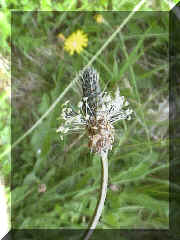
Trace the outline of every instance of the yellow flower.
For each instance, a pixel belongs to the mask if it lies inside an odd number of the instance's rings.
[[[65,40],[65,36],[61,33],[59,33],[58,36],[59,39],[64,42]]]
[[[100,14],[96,14],[94,17],[97,23],[103,23],[104,21],[104,19],[102,15]]]
[[[64,45],[64,49],[72,55],[73,55],[75,51],[76,52],[79,54],[83,49],[83,48],[87,46],[88,39],[86,34],[81,30],[77,30],[77,31],[73,33],[65,40]]]

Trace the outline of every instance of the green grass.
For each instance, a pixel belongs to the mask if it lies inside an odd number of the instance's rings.
[[[23,0],[4,0],[0,2],[0,36],[1,34],[0,43],[0,50],[5,54],[10,54],[10,46],[9,41],[10,43],[11,27],[11,15],[12,11],[31,11],[35,10],[48,11],[72,11],[70,10],[77,11],[99,11],[110,10],[131,11],[139,2],[139,0],[132,1],[126,0],[119,1],[119,0],[108,1],[106,0],[97,1],[97,0],[93,1],[85,0],[81,1],[81,0],[74,1],[74,0],[69,1],[65,0],[60,3],[58,1],[42,0],[38,1],[30,0],[29,1]],[[163,1],[156,0],[152,1],[148,1],[143,4],[141,10],[148,11],[158,10],[163,11],[167,11],[172,8],[170,4],[165,0]],[[66,12],[59,17],[57,17],[57,22],[52,25],[55,30],[57,25],[58,26],[61,21],[66,18]],[[179,2],[179,0],[174,0],[170,3],[175,4]],[[27,13],[25,19],[22,21],[27,21],[29,13]],[[48,14],[50,17],[51,13]]]
[[[168,169],[169,165],[168,144],[168,116],[166,112],[168,105],[168,12],[141,12],[134,14],[119,32],[116,31],[130,12],[101,12],[106,23],[97,24],[94,18],[95,12],[41,12],[21,12],[12,13],[12,105],[12,112],[11,133],[13,150],[12,155],[12,228],[19,228],[86,228],[93,214],[98,196],[100,184],[100,160],[96,155],[90,154],[87,144],[87,136],[80,133],[67,135],[62,142],[55,130],[62,123],[58,119],[62,109],[61,105],[68,99],[76,106],[81,97],[79,90],[74,80],[77,72],[90,62],[96,68],[100,75],[100,84],[113,94],[118,86],[122,95],[126,97],[135,112],[131,121],[121,121],[116,124],[116,136],[113,149],[109,154],[109,187],[104,210],[98,228],[125,228],[169,229],[169,183]],[[2,52],[4,56],[9,55],[10,19],[9,8],[36,10],[67,10],[68,5],[66,0],[60,5],[47,1],[38,2],[28,1],[28,5],[22,0],[18,6],[16,2],[5,1],[3,8],[4,28],[2,42]],[[2,106],[1,111],[3,144],[0,150],[1,173],[5,176],[7,188],[10,180],[9,147],[10,140],[9,119],[10,110],[6,95],[1,95]],[[88,36],[88,47],[79,55],[70,56],[63,48],[63,42],[59,41],[57,36],[60,32],[66,37],[78,29],[82,29]],[[130,10],[140,1],[129,1],[113,1],[113,9]],[[102,1],[96,7],[90,2],[87,10],[103,10],[110,9],[106,1]],[[72,2],[70,9],[84,10],[89,1],[78,2],[82,3],[78,7]],[[157,10],[156,1],[155,6],[150,6],[146,3],[142,6],[141,10]],[[161,0],[160,10],[169,10],[168,4]],[[42,193],[37,191],[41,184],[46,184],[46,191]],[[7,123],[7,128],[2,127]]]
[[[138,13],[134,15],[119,34],[112,34],[128,15],[125,11],[121,17],[119,13],[101,13],[109,25],[97,24],[93,17],[93,13],[67,13],[59,28],[66,37],[75,30],[81,28],[88,34],[89,44],[85,52],[80,55],[69,56],[67,52],[63,52],[63,44],[57,41],[57,33],[53,35],[49,33],[50,29],[44,26],[44,20],[50,27],[52,19],[55,23],[57,15],[52,13],[48,23],[48,15],[43,12],[38,14],[38,18],[29,13],[29,17],[25,17],[27,13],[17,13],[13,15],[13,33],[12,38],[15,49],[12,56],[13,64],[12,70],[14,81],[13,87],[17,90],[17,100],[13,102],[12,133],[13,143],[24,134],[51,106],[59,96],[63,97],[48,115],[33,131],[14,147],[12,158],[13,177],[12,206],[12,223],[15,228],[49,227],[76,228],[85,228],[93,214],[97,200],[100,183],[100,160],[96,155],[90,154],[87,144],[87,136],[85,135],[78,141],[79,134],[66,135],[64,141],[60,141],[56,129],[60,123],[58,117],[61,111],[61,104],[69,99],[75,106],[81,98],[77,87],[72,81],[78,71],[84,67],[98,51],[108,38],[112,39],[105,47],[96,58],[92,65],[100,72],[100,80],[102,87],[107,86],[107,91],[114,92],[118,86],[122,95],[125,95],[134,111],[133,119],[129,122],[122,121],[116,124],[116,139],[112,150],[109,154],[109,180],[111,185],[115,185],[118,190],[114,191],[109,188],[105,207],[101,221],[97,228],[168,228],[168,150],[167,115],[162,123],[159,118],[162,110],[158,104],[167,100],[168,78],[166,69],[168,62],[168,31],[167,27],[168,17],[167,13],[162,14],[158,28],[153,28],[156,20],[156,13]],[[38,193],[39,184],[45,184],[47,189],[45,193]],[[30,26],[34,22],[35,28],[24,31],[26,27],[26,20]],[[71,148],[65,151],[74,141],[76,143]],[[17,60],[17,50],[20,63],[20,69]],[[156,185],[153,180],[160,180]],[[152,118],[151,109],[155,112]],[[42,23],[42,28],[37,27]],[[158,72],[161,73],[157,79]],[[22,20],[26,19],[23,25]],[[153,133],[153,128],[157,129]]]

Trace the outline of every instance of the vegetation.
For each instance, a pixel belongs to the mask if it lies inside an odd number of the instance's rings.
[[[168,12],[144,11],[135,13],[119,33],[113,35],[118,28],[131,12],[99,12],[99,19],[96,12],[60,12],[51,10],[82,10],[86,9],[95,11],[112,9],[131,10],[140,1],[112,1],[100,1],[95,5],[93,1],[64,1],[60,3],[48,0],[40,1],[21,1],[7,0],[1,3],[2,7],[0,22],[0,32],[2,36],[0,43],[3,58],[8,59],[11,46],[12,96],[11,134],[12,150],[11,158],[12,165],[10,169],[10,155],[9,151],[10,141],[10,115],[9,96],[5,87],[1,94],[0,121],[1,125],[0,160],[1,172],[5,178],[5,183],[9,196],[10,171],[12,169],[12,227],[20,229],[29,228],[69,228],[78,229],[87,227],[95,209],[100,183],[100,159],[89,151],[87,135],[83,132],[65,136],[62,142],[56,130],[61,123],[59,119],[63,103],[69,99],[75,106],[81,98],[79,88],[74,79],[79,71],[94,58],[92,65],[100,73],[100,85],[113,95],[116,89],[120,88],[121,95],[126,96],[134,113],[131,121],[121,121],[116,124],[116,136],[112,151],[109,154],[109,184],[107,197],[104,210],[98,228],[161,229],[169,229],[169,183],[168,169],[169,165],[168,144],[168,32]],[[64,48],[67,38],[80,29],[86,35],[88,42],[78,51],[68,52]],[[142,6],[141,10],[169,10],[166,1],[149,1]],[[14,11],[10,13],[9,9],[28,10],[49,10],[47,11]],[[98,51],[111,37],[111,40],[97,56]],[[10,44],[10,16],[12,24]],[[9,79],[8,72],[5,78]]]

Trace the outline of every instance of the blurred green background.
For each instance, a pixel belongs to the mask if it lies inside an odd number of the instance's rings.
[[[62,109],[61,104],[69,99],[75,106],[81,98],[77,84],[71,87],[48,116],[28,135],[24,139],[14,146],[11,157],[12,163],[10,168],[10,135],[12,145],[31,128],[49,108],[59,95],[64,93],[78,72],[86,65],[130,13],[124,10],[132,10],[139,1],[125,1],[94,1],[64,1],[60,3],[53,1],[1,1],[0,24],[1,76],[1,99],[0,115],[1,121],[0,170],[4,180],[7,196],[10,203],[10,170],[12,170],[12,227],[21,229],[28,228],[86,228],[93,214],[98,196],[100,184],[100,160],[96,155],[90,154],[87,144],[87,136],[80,133],[69,135],[62,142],[55,129],[62,123],[58,119]],[[146,10],[135,14],[125,26],[121,32],[115,36],[93,63],[100,75],[100,83],[102,88],[107,87],[107,91],[113,93],[119,86],[121,94],[126,97],[134,111],[133,120],[126,122],[122,121],[116,124],[116,135],[113,149],[109,154],[109,182],[108,193],[102,217],[98,228],[128,228],[167,229],[169,225],[169,219],[168,144],[168,32],[169,19],[168,14],[169,7],[165,1],[149,1],[142,6],[141,10]],[[70,55],[64,48],[64,41],[80,28],[87,36],[89,45],[79,54]],[[103,20],[98,23],[95,17],[97,12],[60,12],[51,10],[77,10],[93,11],[116,9],[125,12],[99,12]],[[10,47],[12,52],[11,59],[11,92],[11,100],[12,106],[10,110]],[[10,11],[10,9],[25,10],[36,10],[36,11]],[[148,10],[165,10],[165,12],[157,12]],[[12,116],[10,133],[10,114],[12,110]],[[49,10],[39,12],[38,10]],[[10,19],[12,24],[10,30]]]

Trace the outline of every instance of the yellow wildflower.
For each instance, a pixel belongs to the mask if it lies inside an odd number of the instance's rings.
[[[65,40],[65,36],[61,33],[59,33],[58,36],[59,39],[64,42]]]
[[[102,15],[100,14],[96,14],[94,17],[97,23],[103,23],[104,21],[104,19]]]
[[[73,55],[75,51],[76,52],[79,54],[83,49],[83,48],[87,46],[88,39],[86,34],[81,30],[77,30],[77,31],[73,33],[65,40],[64,45],[64,49],[72,55]]]

